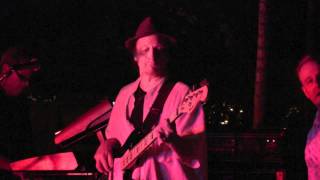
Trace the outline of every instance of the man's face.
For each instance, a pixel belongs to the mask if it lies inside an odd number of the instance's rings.
[[[299,72],[299,78],[302,85],[302,89],[305,95],[316,107],[320,108],[320,65],[313,61],[309,61],[302,66]]]
[[[156,35],[150,35],[141,38],[137,40],[136,45],[136,49],[135,60],[138,64],[140,76],[141,75],[163,76],[164,76],[166,72],[168,60],[168,53],[167,55],[165,44],[160,41],[160,37]]]
[[[12,73],[0,83],[4,92],[7,96],[19,96],[25,89],[29,87],[29,84],[30,78],[33,72],[32,70],[21,70],[17,71],[12,71]]]

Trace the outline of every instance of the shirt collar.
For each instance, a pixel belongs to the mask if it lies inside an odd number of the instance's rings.
[[[158,91],[159,90],[161,86],[164,82],[166,78],[164,77],[162,78],[157,82],[153,85],[155,86],[151,88],[147,91],[146,90],[146,94],[151,94],[151,95]],[[141,80],[140,76],[135,82],[134,87],[134,92],[136,91],[141,81]]]

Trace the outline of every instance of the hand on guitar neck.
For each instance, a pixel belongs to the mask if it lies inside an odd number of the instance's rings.
[[[169,119],[165,121],[161,121],[160,123],[156,129],[157,136],[160,144],[164,142],[173,142],[171,141],[175,139],[176,134],[175,123],[171,123]]]

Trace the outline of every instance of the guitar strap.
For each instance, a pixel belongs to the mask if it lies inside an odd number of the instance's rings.
[[[161,112],[162,114],[164,104],[175,83],[170,81],[165,81],[160,90],[159,91],[158,95],[151,108],[142,126],[141,132],[145,135],[150,132],[153,126],[158,124],[160,118]]]
[[[147,134],[151,131],[153,126],[158,124],[163,107],[166,100],[173,87],[175,84],[175,82],[167,80],[166,80],[161,87],[159,91],[158,95],[151,108],[145,120],[141,126],[136,127],[136,128],[129,136],[124,144],[121,148],[120,152],[116,155],[120,156],[127,150],[131,148],[136,144]]]

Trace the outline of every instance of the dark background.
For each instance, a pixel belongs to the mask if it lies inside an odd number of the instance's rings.
[[[229,106],[245,112],[230,119],[245,129],[251,129],[257,41],[258,0],[253,1],[241,0],[219,0],[215,1],[207,0],[188,1],[180,0],[171,1],[159,0],[155,1],[147,0],[116,1],[62,0],[42,1],[38,0],[18,1],[1,1],[0,12],[1,29],[0,34],[0,52],[4,52],[8,47],[17,46],[23,46],[33,49],[38,55],[42,65],[41,71],[36,77],[31,91],[37,108],[32,114],[54,130],[62,128],[75,117],[105,97],[113,100],[121,87],[135,79],[137,74],[132,64],[130,53],[123,46],[125,40],[133,35],[140,21],[148,15],[154,15],[162,17],[168,24],[168,32],[177,37],[179,44],[177,55],[180,63],[175,72],[184,81],[190,85],[206,78],[210,83],[210,98],[206,110],[212,121],[220,122],[222,118],[214,119],[216,112],[226,111]],[[267,53],[266,120],[263,125],[264,128],[280,128],[287,127],[291,118],[302,112],[312,116],[314,110],[301,94],[295,73],[295,66],[299,59],[305,52],[317,52],[318,4],[314,1],[301,0],[289,1],[269,0],[266,34],[267,42]],[[44,113],[44,118],[36,113]]]
[[[179,39],[184,64],[183,68],[190,73],[184,78],[188,83],[192,83],[203,77],[212,79],[214,89],[219,93],[224,91],[223,96],[232,98],[236,101],[246,101],[242,94],[246,96],[252,93],[252,87],[254,76],[256,41],[257,2],[251,3],[244,1],[235,3],[231,1],[225,2],[196,1],[192,2],[176,1],[133,1],[129,2],[103,1],[97,1],[93,3],[89,1],[53,1],[49,2],[35,1],[30,1],[23,3],[12,2],[3,4],[1,14],[3,24],[1,32],[1,48],[3,52],[8,46],[24,45],[35,49],[40,55],[43,65],[42,86],[36,90],[45,93],[68,93],[78,92],[91,94],[95,93],[108,95],[113,98],[121,86],[136,78],[130,63],[130,55],[123,46],[124,41],[133,35],[138,24],[146,15],[160,15],[169,22],[168,30]]]

